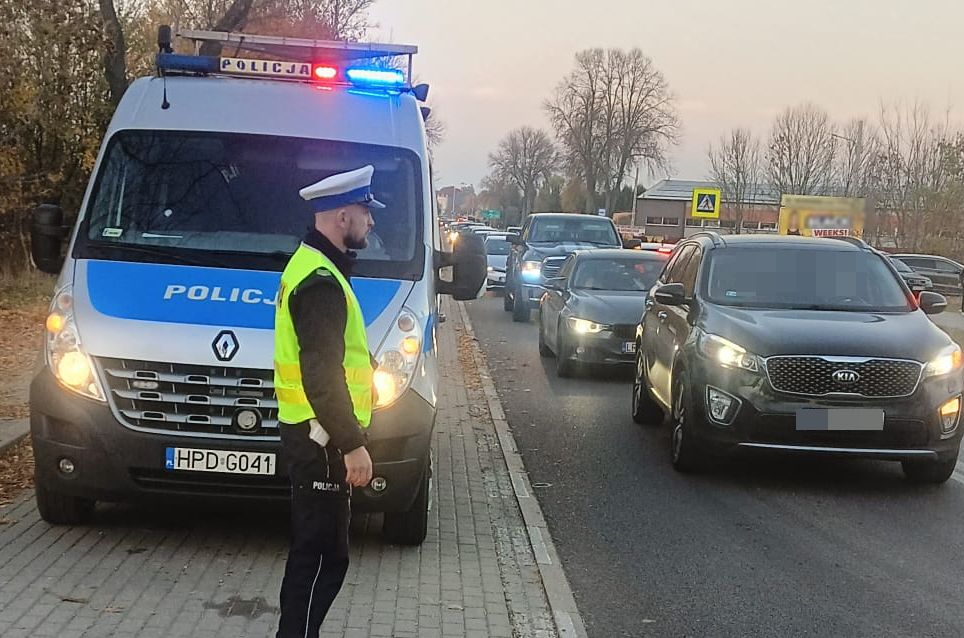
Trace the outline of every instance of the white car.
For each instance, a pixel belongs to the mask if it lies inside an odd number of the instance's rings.
[[[505,284],[506,270],[507,261],[511,246],[508,241],[506,234],[488,234],[484,240],[484,244],[487,260],[487,285],[488,289],[504,288]]]

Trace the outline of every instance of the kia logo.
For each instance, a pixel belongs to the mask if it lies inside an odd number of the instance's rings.
[[[835,371],[832,375],[832,379],[837,383],[843,385],[852,385],[859,381],[860,375],[856,371],[845,369]]]

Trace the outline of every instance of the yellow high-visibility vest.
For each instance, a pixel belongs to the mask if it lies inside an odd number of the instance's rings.
[[[352,402],[355,416],[362,427],[367,428],[371,422],[373,403],[373,374],[364,320],[359,303],[349,283],[330,259],[319,251],[302,243],[292,256],[282,275],[275,317],[274,382],[279,409],[278,416],[280,423],[295,424],[317,417],[305,394],[300,363],[300,349],[289,308],[289,296],[307,277],[320,270],[334,278],[343,290],[347,305],[347,320],[344,333],[345,349],[343,364],[347,385]]]

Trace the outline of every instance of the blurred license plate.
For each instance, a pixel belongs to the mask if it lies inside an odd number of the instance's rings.
[[[627,354],[636,354],[636,342],[624,342],[622,345],[622,353]]]
[[[884,427],[884,411],[879,409],[859,408],[807,408],[796,411],[796,431],[882,431]]]
[[[165,462],[165,470],[176,470],[241,474],[275,475],[276,454],[270,453],[197,449],[193,448],[174,448],[170,447],[166,449]]]

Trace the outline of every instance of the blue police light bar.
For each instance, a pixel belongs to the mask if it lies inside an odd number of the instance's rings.
[[[405,76],[402,71],[390,69],[360,68],[350,68],[346,71],[346,75],[350,82],[356,86],[374,88],[396,88],[401,89],[405,87]]]
[[[159,69],[170,71],[202,72],[213,73],[218,71],[220,66],[220,59],[215,57],[189,55],[169,53],[158,53],[156,59],[156,63]]]

